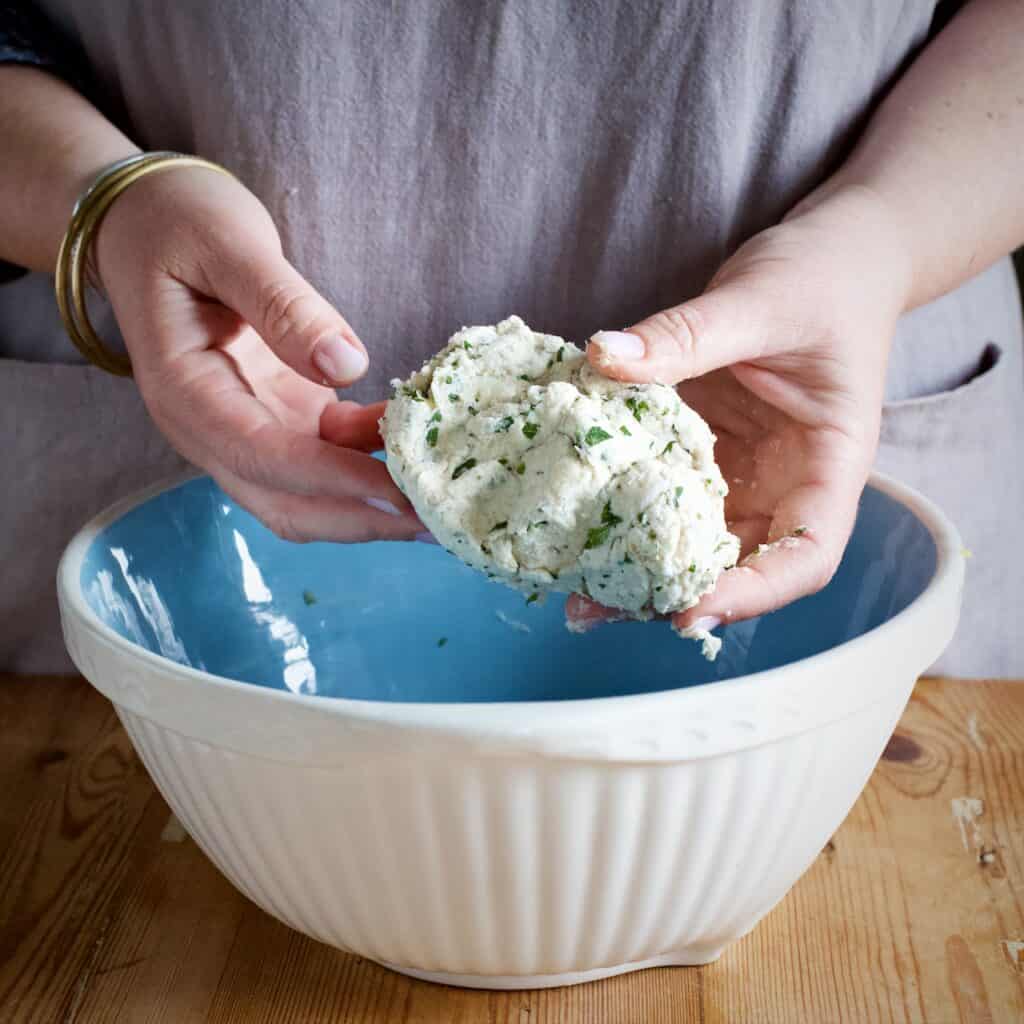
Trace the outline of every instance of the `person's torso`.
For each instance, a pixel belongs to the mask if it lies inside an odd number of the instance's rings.
[[[762,3],[583,0],[579,3],[493,2],[279,4],[268,0],[221,0],[217,3],[45,0],[52,18],[80,41],[96,74],[105,106],[142,147],[190,150],[228,165],[265,202],[281,230],[287,254],[350,320],[371,349],[373,368],[356,395],[379,394],[388,379],[417,365],[462,324],[494,322],[514,312],[536,327],[580,342],[596,329],[621,326],[698,292],[725,257],[751,234],[772,223],[837,165],[875,102],[929,32],[935,0],[872,0],[825,8],[814,0],[772,0]]]
[[[838,165],[874,106],[928,36],[934,0],[868,0],[840,6],[810,0],[635,2],[355,2],[284,4],[263,0],[159,3],[154,0],[43,0],[48,12],[82,45],[100,83],[100,101],[141,147],[194,151],[227,165],[264,201],[281,230],[286,253],[354,324],[372,354],[371,372],[353,397],[383,398],[388,378],[407,374],[463,324],[493,322],[515,312],[533,326],[581,342],[595,329],[620,327],[699,291],[723,259],[751,234],[772,223]],[[1009,635],[1024,558],[1005,538],[1024,497],[1021,307],[1005,260],[949,295],[901,319],[891,361],[884,416],[879,464],[932,496],[955,518],[973,552],[960,638],[941,663],[942,670],[967,674],[1021,674],[1020,654]],[[0,616],[13,627],[0,637],[0,668],[39,672],[65,669],[52,584],[57,557],[72,532],[101,507],[182,465],[147,418],[133,386],[77,364],[58,318],[49,278],[33,275],[0,288],[0,434],[17,498],[0,510],[0,559],[9,585]],[[109,309],[94,318],[105,339],[117,333]]]

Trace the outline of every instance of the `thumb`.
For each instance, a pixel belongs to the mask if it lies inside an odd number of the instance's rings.
[[[605,376],[628,382],[674,384],[735,363],[755,359],[767,353],[772,339],[795,336],[779,318],[773,304],[747,282],[737,281],[718,285],[696,298],[656,314],[623,331],[602,331],[593,335],[588,346],[588,357],[593,368]]]
[[[362,377],[369,365],[366,350],[348,323],[298,272],[282,255],[273,251],[250,255],[244,261],[220,263],[214,273],[208,273],[217,296],[251,325],[280,359],[303,376],[318,383],[345,386]]]

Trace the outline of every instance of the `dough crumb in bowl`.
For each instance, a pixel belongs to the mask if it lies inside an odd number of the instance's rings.
[[[469,326],[457,332],[440,352],[406,380],[393,381],[395,392],[381,421],[389,471],[435,539],[467,564],[527,594],[529,602],[549,591],[580,594],[635,615],[667,614],[689,608],[714,587],[720,573],[736,563],[740,542],[725,527],[724,498],[728,489],[712,453],[715,439],[708,425],[669,386],[625,384],[596,374],[580,349],[556,336],[534,332],[515,315],[494,326]],[[705,653],[713,657],[717,644],[704,642]]]

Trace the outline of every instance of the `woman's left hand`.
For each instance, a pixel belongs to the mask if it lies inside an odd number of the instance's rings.
[[[368,367],[368,354],[348,323],[284,257],[276,228],[265,206],[235,179],[209,170],[185,167],[146,176],[120,196],[100,226],[96,240],[97,268],[129,349],[136,383],[153,421],[182,455],[211,474],[224,490],[281,537],[294,541],[412,540],[425,529],[384,466],[369,454],[382,447],[377,425],[384,407],[339,400],[334,389],[356,381]]]
[[[825,586],[837,569],[856,516],[857,504],[876,451],[888,351],[897,318],[903,309],[908,285],[907,262],[884,206],[867,190],[850,188],[808,203],[780,224],[752,238],[724,264],[702,296],[649,318],[624,332],[600,332],[587,350],[592,365],[605,375],[621,381],[679,383],[680,396],[707,420],[717,436],[716,457],[731,490],[726,500],[726,521],[742,542],[742,558],[696,606],[674,616],[676,626],[705,628],[766,613]],[[567,617],[580,627],[622,615],[575,594],[567,604]]]

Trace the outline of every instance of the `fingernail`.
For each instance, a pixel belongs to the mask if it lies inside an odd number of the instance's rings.
[[[349,383],[359,378],[368,367],[368,358],[366,354],[340,337],[332,337],[320,341],[313,351],[312,360],[318,371],[331,383]]]
[[[641,360],[645,357],[646,349],[644,342],[638,335],[626,332],[612,331],[601,331],[593,335],[589,342],[597,347],[599,358],[609,360],[617,360],[632,361]]]
[[[439,545],[439,542],[435,539],[431,533],[427,531],[422,531],[424,532],[417,533],[414,538],[417,541],[428,544]]]
[[[381,499],[373,497],[367,497],[363,499],[365,504],[387,514],[397,517],[404,515],[393,503],[385,499]]]
[[[693,621],[688,628],[695,630],[700,630],[711,631],[717,628],[721,625],[721,619],[714,616],[704,616]]]

